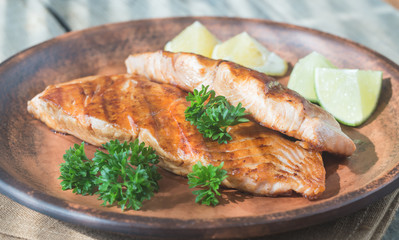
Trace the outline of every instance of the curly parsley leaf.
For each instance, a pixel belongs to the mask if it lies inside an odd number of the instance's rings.
[[[121,206],[123,211],[125,207],[137,210],[141,207],[144,200],[149,200],[159,188],[157,181],[161,179],[161,175],[157,172],[157,168],[154,164],[158,163],[158,157],[155,152],[151,147],[145,147],[143,142],[140,145],[137,139],[134,143],[128,143],[120,144],[118,140],[114,140],[102,146],[108,151],[108,154],[97,151],[93,160],[99,167],[100,174],[95,183],[100,187],[96,193],[103,201],[103,205],[116,203]]]
[[[195,202],[197,203],[201,202],[203,204],[208,205],[217,205],[219,202],[216,195],[220,196],[221,195],[218,191],[220,185],[225,178],[227,178],[227,171],[223,169],[224,161],[218,166],[216,167],[210,164],[207,166],[203,166],[200,161],[192,167],[192,172],[188,174],[188,183],[190,188],[199,187],[204,189],[193,191],[193,194],[197,195]]]
[[[58,178],[62,180],[61,185],[63,190],[73,189],[73,193],[85,195],[92,195],[95,187],[95,181],[97,172],[93,168],[93,162],[88,159],[85,153],[84,148],[84,144],[82,141],[81,145],[75,144],[74,147],[67,150],[63,157],[65,162],[60,165],[61,176]]]
[[[214,140],[218,140],[218,143],[226,143],[233,138],[231,136],[227,130],[228,126],[233,126],[245,122],[250,121],[243,116],[247,115],[240,102],[236,107],[228,103],[228,102],[224,96],[215,96],[215,92],[212,90],[208,91],[209,86],[202,85],[202,89],[199,91],[196,89],[185,98],[192,104],[185,110],[185,116],[187,121],[196,126],[200,133],[205,137]]]
[[[151,147],[145,147],[144,143],[140,144],[138,140],[132,143],[121,143],[117,140],[106,143],[102,146],[109,152],[107,153],[97,150],[92,160],[88,159],[84,151],[84,142],[80,146],[75,144],[74,148],[67,150],[64,156],[65,162],[61,164],[61,174],[60,179],[64,179],[61,183],[63,190],[72,189],[74,193],[82,194],[84,195],[88,194],[92,195],[97,187],[98,191],[94,193],[100,196],[98,198],[104,200],[103,205],[112,204],[118,204],[122,209],[129,208],[137,210],[141,207],[144,200],[150,199],[159,188],[158,183],[161,177],[157,170],[158,157],[155,152]]]
[[[185,111],[186,122],[187,121],[189,121],[192,125],[196,125],[196,122],[197,124],[199,118],[204,114],[205,110],[204,105],[207,100],[211,97],[212,100],[215,96],[215,92],[213,91],[209,91],[208,93],[207,88],[208,90],[209,86],[204,87],[203,85],[201,91],[194,89],[193,93],[188,93],[188,95],[186,98],[187,101],[191,102],[191,104]]]

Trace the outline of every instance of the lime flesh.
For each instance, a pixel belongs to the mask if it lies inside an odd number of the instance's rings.
[[[314,85],[315,80],[314,75],[315,77],[315,69],[319,67],[328,68],[335,68],[335,66],[326,58],[322,55],[316,52],[313,52],[298,61],[294,67],[289,80],[288,84],[288,88],[289,88],[297,92],[310,101],[317,103],[318,99],[315,90],[315,83]]]
[[[346,125],[353,126],[358,126],[365,122],[370,117],[377,105],[381,89],[382,81],[382,72],[378,71],[369,71],[353,69],[342,69],[320,68],[316,68],[315,73],[315,87],[317,96],[322,107],[329,112],[340,122]]]
[[[281,76],[285,74],[287,70],[288,66],[286,62],[281,57],[274,53],[270,51],[247,33],[248,32],[243,32],[235,36],[220,44],[216,45],[213,51],[212,58],[217,59],[221,59],[231,61],[266,74],[274,76]]]
[[[197,21],[192,24],[186,28],[173,39],[166,44],[164,50],[172,52],[188,52],[198,54],[207,57],[211,57],[214,46],[220,42],[204,25]]]

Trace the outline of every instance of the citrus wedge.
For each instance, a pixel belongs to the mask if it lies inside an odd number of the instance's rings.
[[[175,52],[188,52],[197,54],[205,56],[210,58],[215,45],[219,43],[219,40],[203,25],[200,22],[196,21],[186,28],[173,39],[166,44],[164,48],[166,51]]]
[[[300,94],[308,100],[317,104],[318,100],[315,90],[315,70],[317,67],[330,68],[335,68],[335,66],[326,58],[322,55],[317,52],[313,52],[301,59],[296,63],[290,76],[288,84],[288,88],[292,89]]]
[[[368,71],[353,69],[342,69],[320,68],[316,68],[315,73],[315,87],[317,96],[322,107],[329,112],[340,122],[346,125],[353,126],[358,126],[365,122],[370,117],[377,105],[381,89],[382,81],[382,72],[378,71]]]
[[[253,38],[247,33],[243,32],[233,37],[226,41],[215,46],[213,51],[212,58],[217,59],[221,59],[231,61],[266,74],[274,76],[281,76],[285,74],[287,70],[287,63],[281,57],[274,53],[270,51]]]

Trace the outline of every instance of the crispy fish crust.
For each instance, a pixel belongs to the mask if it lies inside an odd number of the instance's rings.
[[[356,147],[352,140],[342,132],[340,126],[333,116],[318,106],[311,103],[295,92],[283,86],[277,81],[266,75],[227,61],[209,59],[196,54],[186,53],[173,53],[161,51],[131,55],[126,60],[126,65],[129,73],[134,73],[146,76],[150,79],[159,82],[173,84],[187,91],[201,88],[201,85],[208,85],[219,95],[224,95],[231,104],[236,105],[240,102],[247,110],[261,125],[281,132],[287,135],[304,141],[303,146],[320,151],[326,151],[337,154],[348,156],[354,152]]]
[[[132,141],[137,138],[154,148],[160,157],[160,166],[176,174],[187,175],[195,163],[199,161],[203,164],[219,165],[224,160],[224,167],[228,172],[228,178],[223,182],[225,186],[257,194],[270,196],[285,195],[295,191],[310,199],[317,198],[325,189],[325,171],[320,153],[316,151],[303,149],[300,145],[285,138],[279,133],[261,126],[254,122],[250,122],[231,127],[230,132],[233,140],[227,144],[221,144],[204,138],[195,127],[185,120],[184,112],[188,105],[185,99],[187,93],[178,88],[171,85],[152,82],[143,77],[136,75],[115,75],[111,76],[93,76],[75,80],[67,83],[49,86],[41,93],[28,102],[28,111],[56,131],[71,134],[85,141],[98,146],[112,139],[118,139],[122,141]]]

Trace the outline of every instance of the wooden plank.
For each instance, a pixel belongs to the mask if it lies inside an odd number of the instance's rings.
[[[4,61],[5,59],[22,50],[49,39],[65,32],[61,26],[43,5],[38,0],[1,0],[0,5],[0,62]]]
[[[163,0],[130,1],[126,0],[111,1],[107,0],[71,0],[67,1],[59,0],[44,0],[45,4],[59,14],[64,21],[74,30],[78,30],[102,24],[139,19],[179,16],[222,16],[252,18],[260,18],[289,23],[317,29],[350,39],[377,51],[399,64],[399,46],[396,41],[399,37],[399,31],[393,30],[399,28],[399,12],[385,2],[373,0],[367,1],[358,0],[350,1],[320,1],[304,0],[300,1],[280,0],[277,5],[274,0],[220,0],[216,1],[208,0],[185,1]]]

